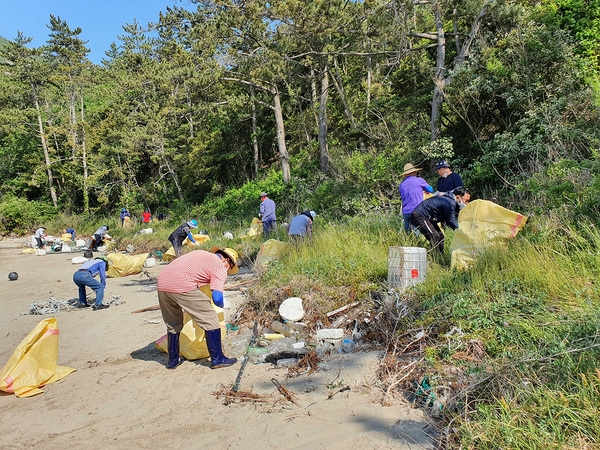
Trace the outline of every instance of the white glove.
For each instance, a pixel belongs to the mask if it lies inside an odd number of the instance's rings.
[[[199,245],[199,243],[198,242],[194,242],[194,244],[197,248]]]

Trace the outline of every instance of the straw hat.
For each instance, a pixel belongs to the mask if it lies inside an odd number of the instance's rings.
[[[410,163],[406,163],[404,167],[404,171],[402,174],[402,175],[406,175],[420,171],[423,169],[414,166]]]

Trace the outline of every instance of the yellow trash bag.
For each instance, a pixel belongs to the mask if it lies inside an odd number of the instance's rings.
[[[184,311],[184,325],[180,337],[180,355],[188,360],[194,360],[208,358],[209,356],[204,330],[195,323],[188,313]],[[224,312],[222,308],[216,306],[211,300],[211,304],[217,313],[221,332],[222,340],[226,335],[226,325],[224,317]],[[154,343],[156,348],[168,354],[168,341],[166,333]],[[212,295],[209,284],[198,288],[211,299]]]
[[[287,251],[290,245],[289,243],[280,241],[275,239],[269,239],[262,244],[254,265],[255,269],[262,269],[266,267],[271,261],[280,259]]]
[[[107,258],[112,261],[107,272],[108,277],[116,278],[139,273],[142,271],[145,261],[148,257],[150,253],[146,253],[135,255],[129,255],[118,253],[108,253]]]
[[[40,388],[52,382],[57,381],[76,370],[68,367],[57,365],[58,351],[58,338],[59,332],[56,318],[49,318],[41,321],[23,340],[16,349],[0,373],[0,391],[14,394],[18,397],[28,397],[44,392]]]
[[[252,220],[250,228],[247,229],[246,233],[245,233],[239,236],[242,238],[254,238],[262,234],[263,230],[262,221],[256,217]]]
[[[174,259],[176,255],[175,256],[175,251],[172,245],[167,252],[163,253],[162,261],[168,262]],[[210,241],[210,237],[206,235],[202,235],[198,234],[199,235],[193,235],[195,241],[201,244]],[[186,246],[190,248],[195,248],[194,244],[186,237],[181,246]]]
[[[134,226],[134,222],[132,221],[130,217],[125,217],[123,221],[123,227],[127,229],[129,229],[133,227]]]
[[[506,239],[514,237],[526,225],[527,217],[486,200],[474,200],[466,205],[460,212],[458,219],[459,228],[454,233],[454,237],[450,247],[451,255],[451,266],[460,269],[465,269],[474,263],[483,249],[495,245],[504,244]]]
[[[207,235],[197,234],[193,234],[195,235],[192,235],[194,239],[198,244],[202,244],[206,242],[210,241],[210,237]],[[190,248],[194,248],[195,247],[193,243],[186,236],[186,239],[182,242],[182,246],[186,246]]]

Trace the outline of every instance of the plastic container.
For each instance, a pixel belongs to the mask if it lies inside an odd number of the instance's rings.
[[[275,320],[271,324],[270,328],[277,333],[283,334],[283,335],[287,337],[291,336],[294,332],[291,328],[279,321]]]
[[[350,353],[354,351],[355,347],[355,343],[351,336],[344,336],[341,346],[342,350],[342,352],[346,353]]]
[[[426,249],[419,247],[389,247],[388,254],[388,285],[392,288],[397,288],[403,291],[424,281],[426,276],[427,263],[426,254]]]
[[[147,258],[144,262],[144,267],[148,268],[153,267],[156,265],[156,259],[154,258]]]
[[[318,339],[326,340],[338,340],[343,338],[343,336],[344,330],[342,329],[337,328],[335,329],[323,329],[317,330],[316,335]]]
[[[47,251],[44,249],[36,249],[36,255],[46,255]]]
[[[317,348],[317,354],[319,357],[323,357],[326,353],[333,349],[333,345],[331,342],[325,341],[322,345]]]
[[[277,367],[289,367],[296,366],[298,362],[298,358],[283,358],[285,359],[281,359],[277,360]]]
[[[346,315],[343,315],[337,319],[332,323],[331,324],[331,328],[337,328],[343,324],[346,321],[347,317]]]
[[[249,346],[247,352],[248,356],[248,360],[253,363],[260,363],[264,362],[265,358],[269,353],[269,349],[266,347]]]

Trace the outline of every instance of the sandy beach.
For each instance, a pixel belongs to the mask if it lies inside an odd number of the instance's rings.
[[[0,369],[24,337],[44,318],[56,317],[60,333],[58,364],[76,369],[74,373],[44,387],[42,394],[28,398],[17,398],[14,394],[0,393],[2,432],[0,443],[1,448],[92,449],[98,448],[133,449],[176,448],[261,449],[432,449],[435,432],[430,418],[400,398],[393,399],[391,406],[381,406],[382,392],[375,379],[379,355],[372,350],[333,355],[326,361],[331,370],[286,379],[287,369],[266,363],[246,365],[241,388],[261,396],[261,402],[232,402],[224,405],[223,397],[215,394],[232,387],[241,364],[211,371],[207,360],[187,361],[175,370],[165,369],[167,355],[156,349],[154,342],[167,332],[159,310],[137,313],[131,312],[158,304],[154,279],[166,265],[158,264],[139,274],[108,279],[105,300],[114,304],[106,310],[94,311],[90,308],[61,311],[50,316],[28,314],[31,302],[42,303],[51,298],[61,301],[75,299],[78,291],[71,278],[77,267],[70,261],[75,254],[57,253],[40,256],[23,252],[22,239],[0,240],[0,296],[2,307],[0,318]],[[224,293],[231,307],[226,310],[226,320],[245,301],[242,292],[229,290]],[[254,275],[247,268],[227,281],[232,285]],[[295,396],[295,403],[288,400],[279,392],[272,379],[276,380]],[[12,270],[19,274],[18,281],[9,281],[8,274]],[[340,393],[341,387],[351,388]]]

